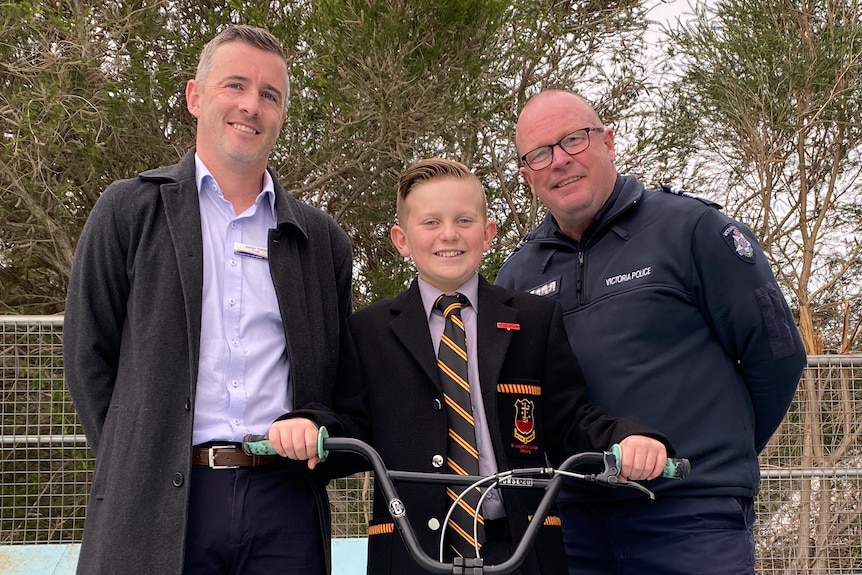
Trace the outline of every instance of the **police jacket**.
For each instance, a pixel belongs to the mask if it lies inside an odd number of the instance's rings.
[[[758,455],[783,418],[795,392],[806,357],[794,320],[759,244],[747,227],[723,214],[714,203],[663,191],[647,191],[636,178],[618,176],[614,191],[579,242],[564,235],[550,213],[503,264],[496,283],[554,298],[562,304],[567,335],[583,370],[590,398],[614,416],[630,415],[665,434],[676,447],[677,456],[690,458],[693,470],[687,480],[658,479],[646,484],[659,495],[754,496],[759,486]],[[590,494],[590,498],[627,496],[630,489]],[[584,490],[566,489],[561,498],[583,498]]]

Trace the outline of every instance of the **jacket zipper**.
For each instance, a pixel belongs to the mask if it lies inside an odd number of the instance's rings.
[[[585,253],[583,249],[579,249],[577,254],[578,264],[577,284],[576,288],[580,305],[586,305],[585,291],[584,289],[585,281]]]

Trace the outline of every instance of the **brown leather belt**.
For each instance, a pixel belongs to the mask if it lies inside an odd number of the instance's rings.
[[[234,445],[215,445],[207,447],[192,447],[192,464],[203,465],[215,469],[231,469],[241,467],[255,467],[273,463],[281,459],[278,455],[250,455],[245,453],[241,447]]]

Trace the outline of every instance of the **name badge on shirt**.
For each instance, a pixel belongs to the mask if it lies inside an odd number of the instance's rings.
[[[266,260],[268,257],[268,252],[267,248],[239,242],[234,242],[234,253],[240,256],[251,257],[257,259],[262,259]]]

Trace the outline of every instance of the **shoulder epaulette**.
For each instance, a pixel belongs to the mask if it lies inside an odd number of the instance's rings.
[[[718,209],[722,209],[723,206],[711,200],[698,196],[672,184],[660,183],[659,191],[679,196],[687,197],[699,200],[700,201],[705,204]]]
[[[504,258],[503,265],[516,253],[527,243],[527,239],[525,238],[520,240],[513,250],[511,250],[509,254]]]

